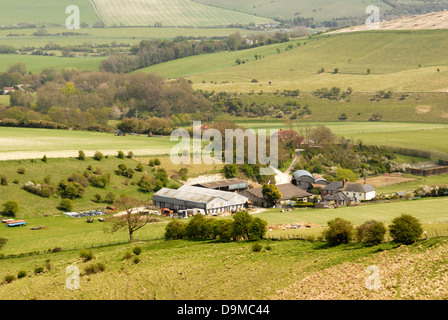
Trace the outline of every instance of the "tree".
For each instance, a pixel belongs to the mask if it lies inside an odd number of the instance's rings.
[[[334,74],[337,74],[339,71],[339,69],[337,68],[334,69]]]
[[[261,240],[264,238],[267,231],[267,228],[268,222],[260,218],[256,217],[252,221],[249,228],[250,235],[250,239],[253,240]]]
[[[230,179],[235,177],[237,175],[238,171],[238,167],[234,164],[226,164],[223,169],[223,172],[226,179]]]
[[[104,200],[106,203],[113,204],[115,201],[116,197],[115,193],[111,192],[108,192],[105,196]]]
[[[374,220],[366,221],[363,225],[356,227],[356,237],[358,242],[362,242],[368,244],[377,245],[384,241],[385,233],[386,235],[387,230],[384,224],[380,222]]]
[[[144,209],[147,205],[146,203],[140,200],[130,197],[126,195],[122,195],[118,200],[117,205],[120,208],[124,208],[125,212],[120,215],[111,217],[108,221],[110,224],[110,229],[106,230],[114,233],[122,229],[126,229],[128,233],[130,242],[134,242],[134,233],[142,228],[146,225],[154,220],[154,218],[147,214],[146,215]]]
[[[328,243],[331,246],[348,243],[352,240],[354,232],[353,226],[351,222],[341,218],[336,218],[328,222],[328,228],[323,233],[325,239]]]
[[[252,221],[252,216],[248,213],[244,211],[241,211],[236,213],[233,217],[234,221],[233,220],[232,236],[233,238],[238,240],[239,239],[248,240],[250,237],[250,228]]]
[[[410,244],[414,243],[420,239],[423,233],[422,225],[418,219],[410,215],[406,214],[402,214],[402,215],[392,220],[392,224],[389,227],[389,232],[394,241],[405,244]]]
[[[173,220],[166,226],[165,231],[164,238],[167,240],[184,239],[185,235],[186,224],[182,222],[179,220]]]
[[[276,204],[278,200],[282,198],[282,195],[276,185],[268,184],[264,184],[262,188],[262,192],[263,196],[271,205],[275,205]]]
[[[15,217],[19,211],[20,209],[19,204],[15,201],[10,201],[12,200],[8,201],[3,204],[3,209],[2,214],[5,216],[11,217]]]
[[[10,65],[7,70],[8,73],[19,73],[22,75],[28,74],[26,73],[28,72],[27,69],[26,64],[22,63],[15,63],[17,64]]]

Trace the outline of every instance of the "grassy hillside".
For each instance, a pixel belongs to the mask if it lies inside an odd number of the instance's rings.
[[[257,15],[274,18],[279,16],[285,18],[292,18],[299,14],[302,17],[312,17],[317,20],[329,20],[336,18],[354,16],[363,16],[366,8],[371,4],[375,5],[379,2],[371,0],[366,1],[346,0],[331,1],[325,0],[278,0],[274,1],[266,0],[250,0],[246,1],[230,0],[197,0],[198,2]],[[390,5],[385,4],[383,8],[386,12],[391,9]]]
[[[399,32],[398,31],[354,33],[335,35],[325,35],[306,41],[299,46],[293,41],[294,49],[286,50],[291,43],[285,43],[283,47],[275,46],[258,48],[260,54],[266,57],[260,60],[254,59],[257,50],[241,52],[241,58],[249,59],[248,63],[236,65],[234,52],[217,55],[204,55],[191,57],[187,60],[179,60],[146,69],[146,71],[155,71],[167,77],[187,75],[189,70],[200,70],[190,77],[196,88],[211,90],[243,92],[260,91],[270,92],[287,89],[299,89],[303,91],[313,91],[318,88],[335,86],[342,88],[352,87],[356,91],[370,92],[379,90],[410,91],[447,91],[446,80],[448,76],[448,58],[444,53],[448,49],[448,45],[444,40],[448,33],[447,29],[427,31]],[[188,70],[174,71],[184,62],[188,66]],[[252,79],[256,79],[259,83],[251,83]],[[323,67],[326,72],[318,73]],[[333,73],[337,67],[338,73]]]
[[[23,0],[11,1],[1,0],[0,3],[2,10],[0,10],[0,20],[2,25],[13,25],[23,23],[43,25],[41,24],[57,24],[65,26],[65,21],[70,16],[66,12],[66,8],[71,5],[77,5],[80,9],[80,22],[83,22],[92,25],[101,20],[96,14],[89,2],[89,0],[47,0],[43,2],[38,2],[30,0]]]
[[[138,0],[126,1],[95,0],[94,4],[106,24],[110,26],[151,26],[156,24],[160,24],[164,26],[193,26],[197,27],[212,26],[224,26],[232,24],[247,24],[252,23],[259,24],[269,22],[272,20],[251,15],[214,7],[202,4],[189,0],[172,0],[168,1],[156,0],[136,1]]]

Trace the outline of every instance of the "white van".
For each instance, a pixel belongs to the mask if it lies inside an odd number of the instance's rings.
[[[206,215],[205,211],[202,209],[195,208],[193,209],[187,209],[187,214],[190,215],[195,215],[199,214]]]

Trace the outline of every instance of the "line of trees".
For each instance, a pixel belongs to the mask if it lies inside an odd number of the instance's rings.
[[[222,219],[206,218],[202,215],[196,215],[191,218],[188,223],[183,222],[180,220],[173,220],[166,226],[165,233],[165,240],[182,239],[217,239],[223,241],[227,241],[256,240],[260,240],[264,238],[267,231],[267,222],[259,217],[254,218],[248,213],[244,211],[240,211],[233,215],[233,220],[227,219]]]

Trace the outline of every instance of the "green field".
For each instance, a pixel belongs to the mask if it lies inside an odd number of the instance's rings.
[[[352,0],[346,1],[310,0],[279,0],[275,1],[265,0],[250,0],[246,1],[230,0],[198,0],[198,2],[238,11],[274,18],[280,16],[284,18],[293,18],[299,14],[302,17],[312,17],[316,20],[321,21],[326,20],[330,20],[341,17],[359,16],[361,17],[365,15],[364,10],[371,4],[375,5],[379,3],[375,1],[358,1]],[[388,4],[384,4],[382,8],[383,12],[390,10],[391,8]]]
[[[96,151],[101,151],[107,154],[115,154],[117,150],[129,151],[133,151],[135,155],[145,155],[168,154],[171,147],[175,145],[175,142],[171,142],[169,137],[160,137],[132,136],[116,137],[114,134],[84,131],[57,130],[47,129],[12,128],[0,127],[0,144],[3,148],[0,152],[0,157],[7,157],[7,154],[19,154],[24,155],[29,152],[31,157],[23,157],[26,158],[41,158],[45,153],[49,158],[53,154],[57,157],[70,157],[77,156],[78,150],[84,150],[89,155]]]
[[[20,62],[26,64],[28,71],[35,73],[39,73],[46,68],[53,68],[57,71],[60,71],[65,68],[74,68],[82,71],[87,70],[98,71],[101,61],[106,59],[102,57],[76,58],[62,57],[46,56],[28,55],[6,54],[2,54],[0,57],[0,72],[6,72],[9,66]]]
[[[194,26],[198,27],[205,26],[226,26],[232,24],[247,24],[251,23],[260,24],[270,22],[273,20],[256,16],[210,6],[202,4],[189,0],[173,0],[167,1],[157,0],[135,1],[137,0],[125,1],[95,0],[94,2],[97,9],[104,22],[110,26],[151,26],[159,23],[164,26]]]
[[[80,11],[80,21],[92,25],[100,20],[93,9],[88,0],[47,0],[44,2],[38,2],[30,0],[20,0],[12,2],[3,0],[0,2],[2,9],[0,12],[0,20],[2,25],[14,25],[22,23],[37,24],[54,24],[65,25],[66,20],[69,16],[66,12],[66,8],[71,5],[75,5],[79,7]]]
[[[2,44],[9,45],[19,48],[23,46],[43,47],[51,42],[62,45],[104,44],[111,44],[112,42],[128,44],[135,44],[146,39],[172,39],[179,36],[190,37],[223,37],[237,32],[242,35],[255,34],[262,32],[245,29],[235,28],[191,28],[157,27],[125,27],[123,28],[118,27],[114,28],[82,28],[78,30],[71,30],[79,34],[75,36],[57,36],[53,35],[41,36],[37,36],[33,35],[38,29],[0,30],[0,41]],[[57,27],[46,28],[49,34],[59,34],[67,31],[67,28]],[[16,34],[19,36],[12,36],[9,34]]]
[[[170,62],[145,70],[157,72],[166,77],[185,76],[192,74],[189,79],[193,81],[195,88],[208,90],[238,92],[260,91],[271,92],[287,89],[299,89],[305,92],[310,92],[323,87],[353,88],[355,92],[374,92],[380,90],[387,90],[413,92],[438,92],[447,90],[446,81],[448,74],[448,59],[444,53],[448,48],[445,40],[448,30],[436,30],[432,31],[376,31],[320,36],[308,41],[293,41],[294,49],[285,51],[290,43],[283,44],[279,55],[276,51],[279,46],[262,47],[249,51],[241,52],[241,57],[237,57],[234,52],[197,56]],[[236,65],[235,58],[245,58],[250,60],[247,64]],[[253,58],[258,53],[266,57],[260,60]],[[317,73],[324,67],[325,73]],[[299,42],[303,44],[299,47],[294,45]],[[253,83],[251,79],[256,79],[259,83]],[[185,68],[177,68],[185,63]],[[333,73],[337,67],[338,73]],[[370,68],[370,74],[366,73]]]

